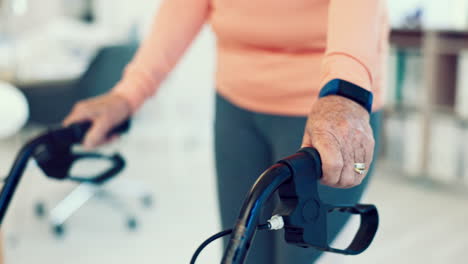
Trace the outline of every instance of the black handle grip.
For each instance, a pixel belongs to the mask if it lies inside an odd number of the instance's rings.
[[[303,147],[305,148],[301,148],[298,152],[300,153],[301,152],[308,154],[309,158],[310,158],[309,162],[313,163],[313,166],[316,170],[316,174],[313,174],[318,177],[317,180],[319,180],[322,176],[323,175],[322,168],[322,163],[320,154],[315,148],[311,147]]]
[[[336,211],[351,214],[356,214],[361,216],[361,223],[356,235],[348,248],[344,249],[329,248],[328,251],[342,254],[353,255],[359,254],[366,250],[371,244],[378,230],[379,220],[378,212],[376,206],[368,204],[357,204],[352,206],[346,205],[329,205],[330,207],[329,212]],[[322,176],[322,166],[319,152],[315,149],[311,147],[301,148],[300,152],[304,152],[308,154],[311,162],[315,163],[315,168],[320,171],[317,175]]]
[[[292,175],[291,180],[281,185],[279,189],[279,194],[280,202],[274,213],[283,216],[285,223],[285,238],[286,242],[302,247],[314,247],[322,251],[328,251],[342,254],[353,255],[359,254],[368,248],[376,234],[379,221],[377,208],[373,205],[332,205],[324,203],[320,198],[318,190],[318,181],[322,175],[322,167],[320,155],[316,149],[312,148],[303,148],[299,152],[280,161],[281,163],[285,164],[290,168]],[[327,229],[328,213],[333,211],[354,214],[359,214],[361,217],[361,226],[350,246],[344,250],[340,249],[336,249],[329,246]]]
[[[81,143],[83,140],[86,134],[91,127],[93,122],[89,121],[85,121],[85,122],[76,123],[69,126],[69,127],[73,132],[74,138],[74,142]],[[111,137],[111,136],[125,133],[130,129],[131,123],[130,119],[128,119],[123,122],[111,130],[107,135],[107,137]]]
[[[71,151],[71,146],[77,143],[81,143],[86,133],[91,126],[91,121],[73,124],[68,127],[52,130],[38,136],[30,141],[20,150],[0,192],[0,226],[2,222],[12,198],[21,178],[30,157],[34,156],[38,164],[49,177],[60,178],[62,179],[68,177],[68,172],[72,164],[75,159]],[[125,165],[123,158],[119,155],[115,155],[110,158],[114,165],[111,169],[92,179],[95,182],[102,182],[112,177],[123,169]],[[130,120],[126,120],[111,130],[108,136],[124,133],[130,129]]]

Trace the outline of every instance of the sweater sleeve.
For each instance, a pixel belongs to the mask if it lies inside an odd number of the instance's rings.
[[[320,83],[322,87],[332,79],[342,79],[353,83],[372,92],[378,73],[381,68],[379,64],[379,57],[382,52],[381,38],[384,33],[382,25],[386,10],[384,0],[330,0],[328,20],[327,48],[322,63],[322,70]]]
[[[209,0],[164,0],[156,15],[149,33],[142,43],[131,62],[127,66],[120,82],[113,88],[112,92],[121,95],[129,101],[133,112],[137,110],[147,98],[153,95],[163,80],[173,68],[206,21],[209,11]]]

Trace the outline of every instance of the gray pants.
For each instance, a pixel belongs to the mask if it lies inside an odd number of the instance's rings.
[[[240,208],[247,193],[259,175],[266,169],[282,158],[293,154],[300,148],[305,127],[306,117],[279,116],[252,112],[235,106],[217,94],[216,101],[215,140],[216,164],[218,184],[218,193],[221,212],[221,221],[223,229],[232,228],[238,216]],[[271,232],[267,231],[258,231],[255,237],[248,256],[246,264],[313,264],[322,253],[314,249],[305,249],[289,245],[284,242],[282,231]],[[371,170],[363,183],[356,187],[349,189],[336,189],[320,185],[319,192],[323,201],[332,204],[353,204],[359,201],[371,175]],[[329,215],[329,237],[330,243],[349,219],[348,215],[338,213]],[[371,123],[377,143],[380,127],[381,113],[374,113],[371,117]],[[273,199],[264,209],[260,223],[264,223],[271,215],[277,200]],[[225,247],[229,238],[224,239]]]

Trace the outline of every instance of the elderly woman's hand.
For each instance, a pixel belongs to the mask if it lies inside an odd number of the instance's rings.
[[[350,188],[359,185],[365,177],[365,172],[361,175],[354,170],[354,163],[365,163],[368,170],[372,160],[374,147],[375,143],[369,121],[370,115],[361,105],[349,99],[339,96],[332,95],[319,99],[313,106],[308,118],[302,145],[304,147],[312,146],[317,149],[320,154],[322,161],[322,168],[323,174],[321,182],[326,185],[339,188]]]
[[[109,138],[111,139],[106,138],[107,133],[115,126],[121,123],[131,115],[131,108],[127,100],[119,95],[112,93],[108,93],[103,95],[82,101],[78,102],[74,107],[69,115],[68,115],[63,122],[63,126],[67,126],[73,123],[84,121],[92,121],[92,126],[86,135],[83,144],[86,149],[90,149],[109,142],[116,138],[116,136]]]

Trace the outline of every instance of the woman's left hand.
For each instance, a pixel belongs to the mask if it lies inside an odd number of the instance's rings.
[[[329,186],[339,188],[350,188],[359,185],[366,175],[366,173],[360,174],[354,170],[354,163],[366,163],[366,169],[368,169],[372,161],[375,142],[369,121],[370,117],[369,113],[359,104],[347,98],[333,95],[321,98],[314,104],[308,118],[302,145],[302,147],[315,147],[321,156],[323,174],[321,180],[322,183]]]

